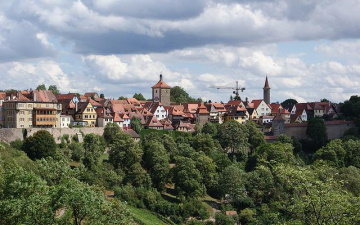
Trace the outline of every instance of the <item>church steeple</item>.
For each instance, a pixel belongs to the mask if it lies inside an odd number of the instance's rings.
[[[271,89],[269,85],[267,75],[266,77],[265,84],[263,90],[263,100],[264,100],[266,104],[270,104],[270,89]]]

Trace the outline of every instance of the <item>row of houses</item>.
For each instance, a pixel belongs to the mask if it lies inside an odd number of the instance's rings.
[[[230,101],[226,103],[197,103],[169,104],[164,105],[159,101],[139,101],[134,98],[128,98],[124,100],[120,100],[100,98],[97,93],[86,93],[81,96],[74,93],[54,95],[51,91],[41,90],[35,90],[31,91],[19,91],[15,93],[10,93],[0,92],[0,126],[10,128],[52,127],[53,128],[67,128],[73,126],[104,127],[110,122],[118,124],[124,130],[131,128],[130,122],[132,118],[136,118],[141,121],[143,126],[151,129],[166,130],[178,130],[188,132],[192,132],[195,128],[195,124],[203,125],[207,122],[220,123],[227,121],[234,120],[244,124],[248,121],[254,121],[260,124],[267,124],[272,122],[277,115],[277,120],[282,119],[286,123],[300,123],[306,121],[310,118],[316,116],[321,117],[325,115],[332,117],[336,117],[337,113],[337,108],[334,104],[327,102],[299,103],[292,106],[283,107],[281,104],[267,104],[263,99],[247,100],[243,101],[239,100]],[[163,82],[161,77],[160,81]]]

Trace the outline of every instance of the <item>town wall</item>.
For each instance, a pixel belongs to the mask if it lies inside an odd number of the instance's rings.
[[[325,125],[327,132],[328,139],[330,140],[334,139],[341,138],[348,129],[356,127],[354,122],[352,121],[327,121],[326,120]],[[307,123],[300,123],[298,124],[285,124],[285,135],[290,137],[293,136],[297,139],[305,139],[307,138],[306,131],[307,127]]]
[[[35,133],[40,130],[46,130],[53,135],[54,138],[57,143],[60,143],[60,139],[64,134],[68,134],[70,137],[78,135],[80,133],[84,134],[84,135],[92,133],[100,135],[103,135],[104,129],[104,127],[88,127],[90,128],[84,127],[80,128],[27,128],[27,137],[31,136]],[[23,140],[23,136],[22,129],[20,128],[4,128],[0,129],[0,140],[9,143],[14,140],[19,139]]]

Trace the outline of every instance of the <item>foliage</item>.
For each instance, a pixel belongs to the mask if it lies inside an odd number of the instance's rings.
[[[18,138],[19,139],[13,140],[15,141],[10,142],[10,146],[16,149],[21,150],[22,148],[23,142],[22,140]]]
[[[204,124],[202,128],[202,133],[207,134],[208,134],[213,137],[215,137],[217,134],[217,125],[214,123],[208,122]]]
[[[36,89],[37,90],[46,90],[46,88],[45,84],[39,84]]]
[[[50,157],[55,155],[57,146],[53,137],[48,131],[44,130],[40,130],[33,135],[24,140],[24,142],[22,148],[23,150],[32,160],[39,159],[47,157]]]
[[[148,171],[149,174],[152,179],[152,182],[157,189],[160,190],[164,190],[165,188],[164,184],[168,183],[169,179],[169,171],[170,173],[169,161],[170,159],[164,147],[160,142],[156,141],[151,141],[145,146],[144,147],[144,153],[143,158],[144,166]]]
[[[226,198],[227,200],[235,205],[237,205],[241,204],[243,200],[246,196],[246,191],[245,187],[246,179],[246,173],[236,164],[232,164],[223,170],[221,174],[220,173],[220,178],[219,182],[221,193],[222,191],[222,196]]]
[[[85,167],[93,171],[98,164],[98,163],[100,156],[104,153],[105,149],[105,143],[104,139],[100,136],[95,134],[86,134],[84,138],[84,142],[83,144],[85,152],[84,154],[83,163]]]
[[[288,99],[284,100],[281,104],[282,106],[287,105],[293,105],[299,103],[294,99]]]
[[[192,102],[202,102],[202,100],[198,98],[199,99],[195,99],[189,96],[189,95],[183,88],[178,86],[175,86],[170,89],[170,101],[173,102],[179,103]]]
[[[121,131],[120,126],[115,123],[107,123],[104,129],[104,131],[103,136],[105,140],[108,145],[114,142],[114,139],[117,133],[120,133]]]
[[[122,96],[121,96],[117,99],[120,100],[126,100],[126,97]]]
[[[358,208],[360,204],[360,199],[345,191],[342,187],[342,183],[334,179],[333,173],[329,173],[327,167],[323,167],[319,166],[315,171],[305,167],[278,166],[276,169],[278,180],[286,189],[287,193],[292,195],[284,200],[279,207],[283,210],[290,216],[292,220],[302,221],[302,224],[354,224],[360,220],[359,215]]]
[[[359,118],[360,116],[360,96],[356,95],[352,96],[351,96],[349,100],[345,101],[343,105],[341,107],[341,111],[344,115],[346,117],[355,117]]]
[[[176,165],[173,169],[173,172],[174,176],[173,180],[175,184],[175,190],[178,195],[188,197],[196,197],[202,195],[203,191],[200,181],[201,181],[201,175],[199,171],[196,167],[195,163],[192,159],[180,156],[176,158]]]
[[[315,155],[315,159],[320,160],[325,160],[331,166],[339,167],[343,167],[345,164],[345,155],[346,153],[343,147],[343,143],[340,139],[337,139],[330,141],[327,145],[321,148],[317,151]]]
[[[140,162],[142,158],[143,152],[139,144],[140,143],[137,143],[132,139],[130,135],[126,134],[127,133],[119,132],[121,133],[116,133],[114,137],[113,145],[110,146],[109,155],[109,162],[113,165],[115,169],[120,169],[126,172],[127,171],[136,163]]]
[[[314,147],[316,150],[326,145],[327,141],[327,137],[326,128],[324,122],[321,118],[313,117],[315,118],[310,119],[308,122],[306,133],[308,137],[312,140]]]
[[[216,213],[215,218],[215,225],[233,225],[237,222],[235,220],[232,216],[228,216],[223,213]]]
[[[134,98],[140,101],[146,101],[145,97],[140,93],[136,93],[133,95],[133,99]]]
[[[236,121],[229,121],[220,125],[218,131],[218,139],[221,145],[224,149],[229,149],[232,153],[247,149],[247,144],[248,134],[244,126],[239,123]]]
[[[49,90],[55,95],[61,94],[60,93],[60,92],[57,87],[56,85],[51,85],[48,87],[48,91]]]
[[[133,116],[130,122],[130,125],[133,130],[137,133],[140,133],[143,127],[142,128],[141,120],[140,120],[134,116]]]
[[[45,182],[38,177],[33,173],[20,168],[14,167],[16,168],[7,168],[3,175],[2,183],[0,181],[0,222],[3,224],[25,224],[29,225],[36,224],[54,224],[54,218],[51,206],[51,200],[49,196],[49,189]]]

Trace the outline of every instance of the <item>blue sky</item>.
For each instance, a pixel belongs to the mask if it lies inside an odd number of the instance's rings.
[[[241,98],[260,99],[266,74],[270,81],[272,102],[293,98],[299,101],[314,101],[326,98],[335,102],[341,102],[353,95],[360,95],[360,5],[358,0],[305,0],[301,1],[267,0],[252,1],[248,0],[184,0],[180,1],[164,0],[51,0],[12,0],[0,1],[0,89],[29,89],[43,83],[48,86],[54,84],[64,93],[73,92],[83,93],[95,91],[111,98],[122,96],[130,97],[135,93],[143,93],[146,98],[151,98],[151,86],[157,82],[161,72],[168,85],[180,85],[192,96],[214,101],[227,101],[232,92],[228,90],[210,89],[211,85],[234,84],[238,80],[240,85],[247,89],[241,94]]]

